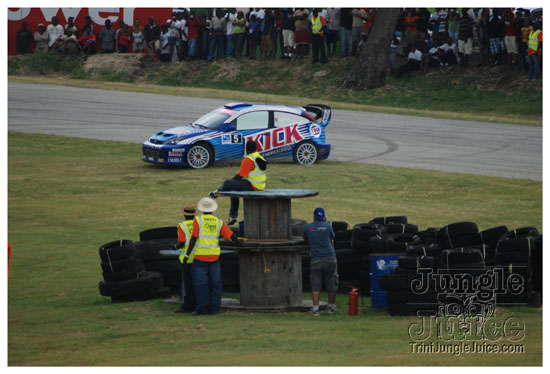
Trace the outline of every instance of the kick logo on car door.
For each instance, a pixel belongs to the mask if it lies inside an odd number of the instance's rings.
[[[299,142],[305,139],[298,129],[299,125],[294,125],[286,127],[269,130],[259,133],[246,136],[245,142],[252,140],[256,142],[258,152],[263,152],[267,151]]]

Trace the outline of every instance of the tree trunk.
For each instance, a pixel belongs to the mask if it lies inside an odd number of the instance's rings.
[[[342,88],[355,88],[361,90],[377,88],[384,86],[386,74],[388,67],[389,50],[393,34],[400,11],[398,8],[378,8],[372,27],[365,46],[363,46],[354,66],[350,71],[342,84]]]

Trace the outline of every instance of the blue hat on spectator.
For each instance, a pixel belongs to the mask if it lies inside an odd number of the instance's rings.
[[[319,207],[314,210],[314,217],[316,221],[321,221],[321,222],[325,220],[325,213],[324,209]]]

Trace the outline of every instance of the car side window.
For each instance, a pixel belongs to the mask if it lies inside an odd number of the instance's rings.
[[[278,128],[279,127],[284,127],[297,124],[306,124],[311,121],[301,116],[290,113],[285,112],[281,112],[275,111],[274,114],[274,127]]]
[[[269,125],[269,111],[256,111],[252,112],[246,113],[240,116],[236,120],[236,127],[237,131],[241,130],[262,129],[267,129]]]

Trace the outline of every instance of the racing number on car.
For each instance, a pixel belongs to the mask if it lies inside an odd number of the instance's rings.
[[[229,135],[224,135],[222,138],[222,144],[242,144],[242,134],[227,134]]]

